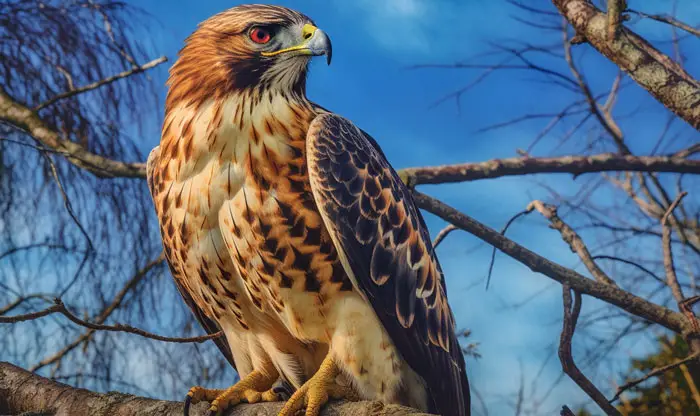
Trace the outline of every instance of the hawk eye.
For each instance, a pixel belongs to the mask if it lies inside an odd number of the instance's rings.
[[[250,31],[249,35],[251,40],[256,43],[261,44],[265,44],[270,41],[272,36],[270,30],[262,27],[253,27]]]

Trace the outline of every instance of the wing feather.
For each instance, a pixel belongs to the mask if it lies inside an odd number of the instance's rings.
[[[174,279],[176,286],[184,301],[192,311],[195,317],[208,334],[213,334],[222,330],[217,323],[207,317],[203,310],[198,307],[191,296],[181,284],[178,278]],[[147,160],[147,181],[150,192],[155,202],[157,195],[157,190],[155,184],[156,180],[154,176],[154,171],[158,161],[159,153],[159,145],[151,151]],[[233,368],[236,368],[232,352],[225,335],[220,337],[213,339],[214,342],[219,349]],[[167,260],[171,273],[175,277],[176,273],[169,258]],[[156,211],[158,205],[156,202]]]
[[[424,221],[409,191],[389,164],[374,140],[347,120],[334,114],[320,114],[311,124],[307,137],[307,159],[312,191],[318,207],[356,289],[368,299],[404,359],[425,381],[432,399],[433,410],[443,415],[469,415],[470,398],[463,355],[455,334],[454,319],[447,301],[445,282]]]

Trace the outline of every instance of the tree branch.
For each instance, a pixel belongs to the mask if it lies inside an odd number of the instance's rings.
[[[16,414],[34,412],[43,412],[62,415],[127,416],[182,416],[184,403],[152,399],[114,392],[100,394],[62,384],[28,372],[11,364],[0,362],[0,414]],[[362,415],[385,416],[431,416],[412,409],[395,405],[385,405],[379,402],[362,401],[364,402],[331,402],[323,408],[322,416],[341,416]],[[275,416],[281,409],[283,402],[272,403],[244,404],[235,406],[226,416]],[[192,416],[204,416],[209,405],[205,403],[199,403],[190,408]]]
[[[413,191],[414,198],[419,207],[440,217],[492,245],[519,262],[527,266],[535,272],[541,273],[562,284],[566,283],[574,290],[594,297],[616,306],[632,314],[660,325],[677,333],[688,334],[692,332],[692,326],[684,315],[648,301],[612,285],[602,284],[551,261],[531,251],[509,239],[492,229],[438,200],[417,191]]]
[[[580,292],[574,291],[575,299],[572,306],[571,288],[566,284],[562,285],[563,293],[563,297],[564,317],[558,353],[562,366],[563,371],[590,397],[609,415],[621,415],[615,407],[611,405],[597,387],[582,373],[573,360],[572,351],[572,340],[581,308],[582,302],[582,298]]]
[[[623,26],[619,27],[619,34],[613,42],[608,40],[608,17],[587,0],[551,0],[560,12],[575,29],[578,35],[582,36],[597,50],[629,74],[631,78],[648,91],[661,103],[695,128],[700,130],[700,83],[689,75],[683,68],[666,55],[656,49],[641,37]]]
[[[666,156],[645,156],[617,155],[610,153],[606,153],[590,156],[570,156],[550,158],[544,158],[521,157],[501,159],[495,159],[478,163],[468,163],[438,166],[409,168],[400,170],[399,174],[406,184],[410,186],[425,184],[431,184],[450,183],[528,174],[547,173],[568,173],[576,175],[587,173],[610,171],[619,171],[668,172],[700,174],[700,161]]]
[[[54,305],[41,311],[21,315],[11,316],[0,316],[0,323],[17,323],[36,319],[57,313],[64,315],[71,321],[81,326],[94,330],[98,330],[116,332],[124,332],[139,335],[143,337],[166,342],[184,343],[195,342],[200,343],[211,339],[220,337],[223,333],[221,331],[216,333],[203,336],[193,337],[168,337],[155,334],[125,324],[107,325],[89,322],[79,318],[68,310],[63,302],[57,298]]]
[[[102,324],[121,306],[123,301],[127,294],[137,286],[148,274],[151,270],[166,261],[162,252],[157,258],[147,264],[130,278],[109,304],[103,309],[93,322],[97,324]],[[70,352],[87,340],[95,333],[95,329],[89,329],[59,351],[52,355],[44,359],[30,369],[33,373],[47,365],[53,364],[58,362]]]
[[[550,221],[552,227],[560,232],[563,239],[570,247],[571,251],[575,253],[579,256],[586,267],[596,280],[601,283],[615,285],[615,283],[596,263],[593,259],[586,245],[576,232],[558,216],[556,207],[545,204],[539,200],[535,200],[530,203],[527,208],[528,213],[535,209]]]
[[[682,192],[675,199],[661,219],[662,231],[662,242],[664,258],[664,266],[666,274],[668,287],[670,287],[674,297],[680,306],[685,299],[682,289],[679,284],[675,270],[671,245],[671,229],[668,223],[669,217],[682,200],[687,194],[687,192]]]
[[[686,363],[690,362],[700,357],[700,351],[692,354],[687,357],[672,363],[664,366],[658,367],[654,369],[642,377],[628,382],[618,388],[614,397],[610,399],[610,403],[611,403],[617,400],[623,392],[649,379],[650,378],[655,377]]]
[[[11,98],[0,85],[0,120],[5,121],[13,126],[26,131],[44,146],[58,152],[64,153],[69,161],[78,167],[85,169],[98,177],[146,178],[146,168],[144,163],[130,163],[117,161],[92,153],[79,144],[62,138],[60,134],[43,121],[35,112]]]
[[[671,25],[694,35],[700,37],[700,30],[691,26],[672,17],[671,16],[655,14],[651,15],[639,11],[628,9],[627,11],[638,15],[642,17],[647,18]]]
[[[64,99],[75,96],[88,91],[97,89],[103,86],[138,73],[140,73],[157,66],[168,61],[167,57],[163,56],[140,66],[137,66],[131,69],[78,88],[70,90],[55,96],[52,98],[40,104],[33,109],[34,113],[61,100]]]

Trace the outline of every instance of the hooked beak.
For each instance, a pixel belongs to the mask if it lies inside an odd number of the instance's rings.
[[[262,55],[267,56],[273,56],[289,52],[296,52],[300,55],[305,55],[318,56],[325,55],[326,57],[327,64],[330,65],[332,57],[332,45],[330,39],[327,34],[313,25],[306,23],[302,29],[302,37],[304,40],[298,45],[272,52],[262,52]]]

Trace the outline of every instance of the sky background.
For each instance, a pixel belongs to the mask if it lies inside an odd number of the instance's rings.
[[[308,96],[315,102],[350,119],[376,138],[395,168],[467,162],[517,156],[516,149],[526,148],[549,120],[545,119],[478,134],[477,129],[525,114],[552,109],[571,101],[572,95],[532,81],[538,78],[527,72],[501,72],[467,92],[457,105],[453,99],[435,107],[434,102],[474,80],[480,72],[473,70],[410,68],[422,64],[489,61],[475,57],[492,50],[496,40],[540,42],[546,33],[513,20],[523,14],[500,0],[451,1],[447,0],[272,1],[308,14],[333,39],[333,64],[328,68],[323,60],[313,61],[308,84]],[[562,376],[558,358],[548,359],[561,331],[561,292],[558,284],[499,254],[489,290],[484,285],[491,250],[472,236],[454,233],[437,251],[447,279],[448,295],[459,327],[471,329],[483,358],[466,360],[471,384],[484,398],[491,414],[512,414],[512,409],[505,401],[518,390],[522,372],[528,382],[540,373],[537,394],[541,394]],[[439,198],[498,230],[512,215],[524,209],[530,200],[549,196],[532,178],[504,178],[456,185],[424,186],[421,190]],[[148,0],[137,3],[159,21],[147,31],[154,43],[154,55],[167,55],[172,63],[184,40],[201,21],[240,2],[232,1]],[[619,113],[635,111],[645,115],[623,125],[633,150],[642,153],[648,149],[662,127],[668,113],[633,84],[626,93],[629,100],[620,103]],[[548,230],[541,219],[531,216],[509,230],[510,237],[541,254],[586,273],[555,231]],[[554,413],[561,405],[585,402],[585,396],[565,377],[548,398],[543,408]],[[596,93],[608,90],[617,68],[590,53],[588,78]],[[692,0],[679,0],[678,13],[691,24],[700,22],[700,4]],[[664,25],[639,22],[635,29],[652,40],[670,36]],[[565,132],[563,127],[552,132],[550,142],[534,149],[534,155],[567,154],[567,145],[552,152],[555,137]],[[568,175],[547,175],[547,184],[565,193],[575,185]],[[647,352],[653,346],[649,341],[620,346],[622,356]],[[643,2],[647,12],[670,11],[671,1]],[[425,215],[433,236],[445,225],[440,219]],[[143,143],[146,151],[157,144],[160,123],[155,123],[152,137]],[[524,2],[530,4],[552,9],[551,2]],[[688,61],[688,70],[698,69],[697,61]],[[511,306],[526,301],[525,305],[516,309]],[[596,303],[588,300],[586,307],[596,307]],[[559,70],[568,74],[565,64]]]
[[[299,10],[312,18],[333,40],[333,64],[327,67],[323,58],[313,62],[308,83],[309,99],[353,121],[376,139],[395,168],[469,162],[517,156],[516,149],[526,149],[550,119],[542,119],[481,133],[480,128],[528,114],[558,110],[576,96],[540,82],[546,79],[521,70],[493,73],[487,80],[469,90],[459,101],[449,100],[435,106],[437,101],[480,76],[479,70],[418,68],[413,65],[495,62],[482,54],[493,50],[495,43],[540,42],[547,37],[552,43],[561,42],[558,37],[515,21],[514,16],[528,17],[502,0],[293,0],[271,2]],[[513,414],[508,402],[517,391],[523,374],[527,385],[526,394],[539,397],[561,378],[561,368],[552,348],[559,340],[562,310],[560,285],[499,253],[488,291],[484,286],[492,250],[467,233],[454,232],[437,250],[447,280],[448,296],[459,328],[469,328],[483,358],[466,358],[471,387],[482,396],[491,415]],[[442,200],[497,230],[534,199],[549,199],[549,193],[535,181],[541,180],[564,194],[573,194],[579,185],[568,175],[549,175],[536,177],[504,178],[459,184],[422,186],[420,190]],[[165,54],[170,62],[150,73],[163,103],[167,69],[175,60],[185,38],[205,19],[240,2],[213,0],[127,0],[150,14],[149,26],[136,32],[152,41],[152,59]],[[669,113],[635,85],[628,85],[616,111],[634,153],[648,154]],[[508,236],[538,253],[587,274],[557,232],[548,229],[542,219],[534,215],[521,220],[509,230]],[[591,50],[582,49],[587,78],[596,94],[607,91],[618,70]],[[581,149],[590,131],[581,130],[564,146],[556,147],[557,140],[570,126],[556,127],[531,153],[538,156],[565,155]],[[565,377],[545,400],[543,414],[557,414],[562,404],[575,405],[587,401],[584,395]],[[163,109],[143,109],[152,115],[144,130],[137,132],[144,156],[158,143]],[[615,353],[624,357],[648,353],[654,344],[644,338],[622,343]],[[700,24],[700,1],[678,0],[678,15],[692,25]],[[636,30],[650,40],[669,38],[665,25],[634,21]],[[631,7],[644,6],[644,12],[670,12],[671,0],[630,0]],[[700,77],[700,56],[689,56],[685,66],[696,78]],[[426,220],[433,236],[446,225],[443,221],[426,213]],[[551,60],[552,67],[569,74],[563,59]],[[524,2],[554,11],[550,2],[532,0]],[[697,38],[683,41],[689,50],[699,46]],[[158,371],[148,365],[144,356],[140,371]],[[586,299],[584,312],[600,305]],[[678,126],[681,137],[690,135],[689,129]],[[539,375],[535,388],[528,384]]]

